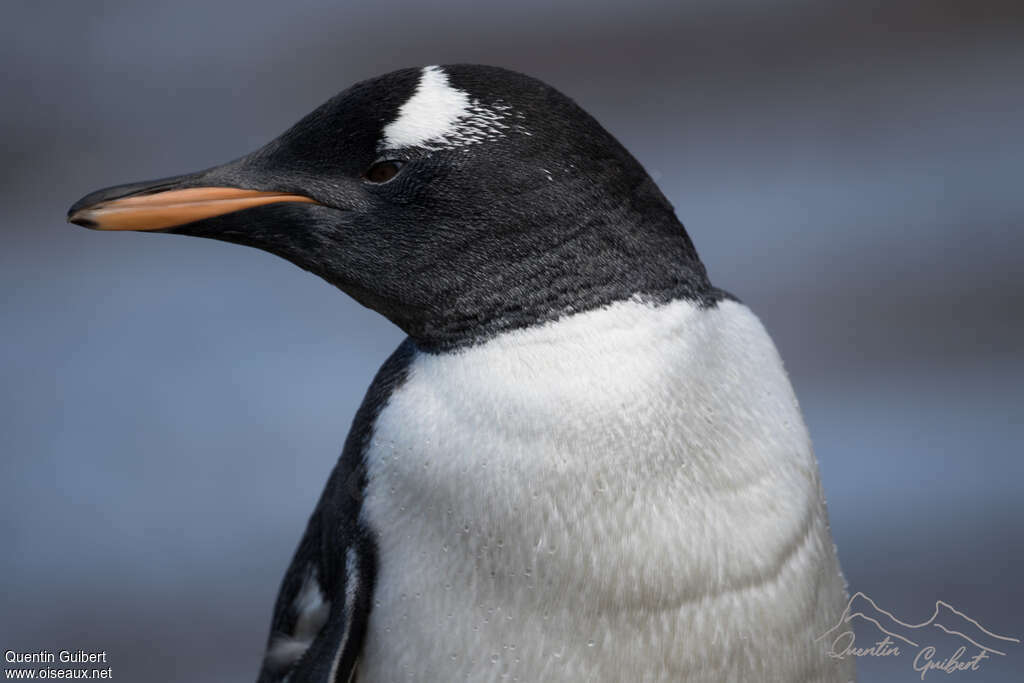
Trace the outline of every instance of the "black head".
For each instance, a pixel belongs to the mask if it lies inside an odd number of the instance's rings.
[[[505,331],[638,295],[664,300],[684,297],[706,302],[716,299],[692,244],[664,196],[636,160],[591,117],[563,94],[530,77],[490,66],[456,65],[403,70],[359,83],[328,101],[267,146],[236,161],[191,175],[109,188],[86,196],[71,208],[68,220],[93,228],[151,230],[207,237],[253,246],[275,253],[316,274],[395,322],[425,349],[450,349]]]

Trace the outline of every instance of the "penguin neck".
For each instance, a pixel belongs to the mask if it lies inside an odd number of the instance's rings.
[[[429,315],[405,315],[401,325],[421,350],[433,353],[449,352],[484,343],[504,333],[535,327],[576,314],[597,310],[618,302],[641,300],[655,305],[683,299],[704,308],[730,296],[710,284],[705,269],[682,225],[673,216],[670,222],[601,230],[590,229],[564,233],[526,252],[519,252],[502,259],[481,259],[473,279],[451,295],[440,298],[445,304],[431,310]]]

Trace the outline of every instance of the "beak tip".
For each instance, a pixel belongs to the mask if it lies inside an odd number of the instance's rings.
[[[89,216],[89,211],[78,210],[76,211],[70,211],[67,217],[67,222],[91,229],[97,229],[98,225],[96,221],[92,220]]]

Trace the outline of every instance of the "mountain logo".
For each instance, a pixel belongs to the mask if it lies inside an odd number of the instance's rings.
[[[915,653],[912,665],[923,680],[928,671],[939,671],[948,674],[964,671],[980,671],[983,661],[993,656],[1006,656],[1011,648],[1021,643],[1020,639],[995,633],[943,600],[936,600],[932,615],[925,621],[918,623],[905,622],[882,608],[863,592],[857,592],[850,599],[838,622],[815,640],[827,644],[829,656],[842,659],[850,656],[863,657],[897,657],[910,652]],[[871,632],[878,632],[880,638],[868,647],[857,646],[854,629],[859,622]]]

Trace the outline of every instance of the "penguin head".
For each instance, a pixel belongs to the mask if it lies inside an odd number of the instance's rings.
[[[692,244],[665,197],[637,161],[589,115],[567,97],[536,79],[495,67],[456,65],[401,70],[357,84],[331,99],[261,149],[229,163],[192,174],[107,188],[87,195],[69,209],[69,221],[94,229],[155,231],[206,237],[261,248],[309,270],[392,320],[424,348],[444,350],[633,296],[705,299],[712,291]]]

